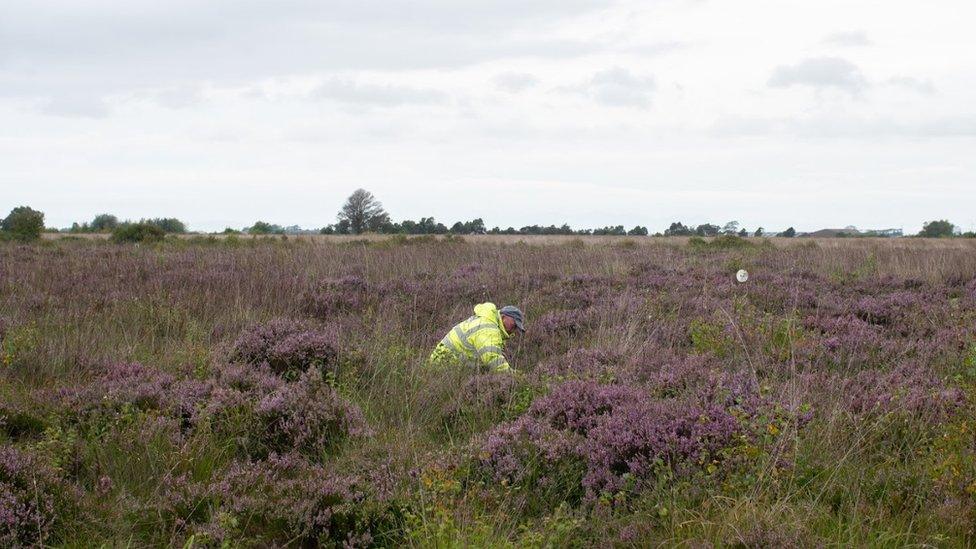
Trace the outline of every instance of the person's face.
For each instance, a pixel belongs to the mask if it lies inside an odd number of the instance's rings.
[[[513,335],[517,333],[516,325],[516,321],[512,318],[506,315],[502,315],[502,319],[504,327],[507,333]]]

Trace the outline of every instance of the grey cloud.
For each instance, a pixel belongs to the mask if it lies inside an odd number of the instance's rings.
[[[824,38],[822,42],[828,45],[847,47],[868,46],[873,44],[864,31],[849,31],[845,32],[839,32],[833,33]]]
[[[808,86],[816,88],[827,88],[832,87],[853,93],[857,93],[868,85],[866,80],[858,67],[846,59],[835,57],[817,57],[804,60],[795,65],[785,65],[776,67],[768,81],[768,87],[790,87],[795,85]]]
[[[510,93],[518,93],[537,85],[539,81],[537,77],[528,73],[507,72],[496,75],[492,81],[497,88]]]
[[[625,68],[615,67],[595,73],[589,81],[578,89],[600,103],[610,106],[646,108],[650,106],[656,87],[655,79],[650,76],[642,77],[635,75]]]
[[[889,85],[906,89],[926,95],[931,95],[937,91],[931,81],[927,80],[922,80],[912,77],[899,76],[890,78],[885,82]]]
[[[362,84],[349,80],[334,78],[326,81],[319,86],[311,93],[312,97],[329,99],[343,103],[360,106],[391,107],[406,105],[419,105],[442,104],[448,101],[448,95],[438,90],[389,85]]]
[[[606,44],[560,39],[537,31],[541,25],[607,7],[614,0],[542,0],[528,3],[514,0],[335,0],[327,2],[316,0],[217,0],[210,2],[179,0],[161,3],[150,0],[132,0],[124,4],[81,2],[70,0],[37,0],[27,3],[7,2],[0,13],[0,89],[18,88],[27,97],[46,98],[52,88],[86,89],[99,96],[140,93],[205,84],[216,86],[245,86],[261,79],[287,75],[331,73],[340,70],[393,70],[460,67],[491,60],[522,57],[569,58],[607,49]]]

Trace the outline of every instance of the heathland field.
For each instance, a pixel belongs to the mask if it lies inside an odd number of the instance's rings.
[[[617,546],[968,546],[976,541],[976,242],[969,240],[676,240],[650,239],[482,239],[170,239],[155,245],[122,245],[96,240],[61,239],[26,245],[0,242],[0,545],[106,546]],[[491,374],[467,367],[436,369],[426,359],[444,333],[482,301],[519,305],[527,314],[528,332],[508,342],[507,353],[517,375]],[[739,268],[750,271],[747,283],[735,281]]]

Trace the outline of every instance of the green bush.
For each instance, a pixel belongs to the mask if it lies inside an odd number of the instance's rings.
[[[136,243],[161,241],[165,236],[164,230],[155,225],[142,223],[132,224],[122,226],[113,231],[112,240],[119,243],[132,242]]]
[[[0,228],[6,236],[15,240],[26,242],[38,239],[44,229],[44,214],[24,205],[13,209],[10,213],[0,224]]]

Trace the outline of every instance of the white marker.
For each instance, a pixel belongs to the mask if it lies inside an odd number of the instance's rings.
[[[744,269],[740,269],[736,274],[736,280],[740,283],[744,283],[748,280],[749,276],[748,272]]]

